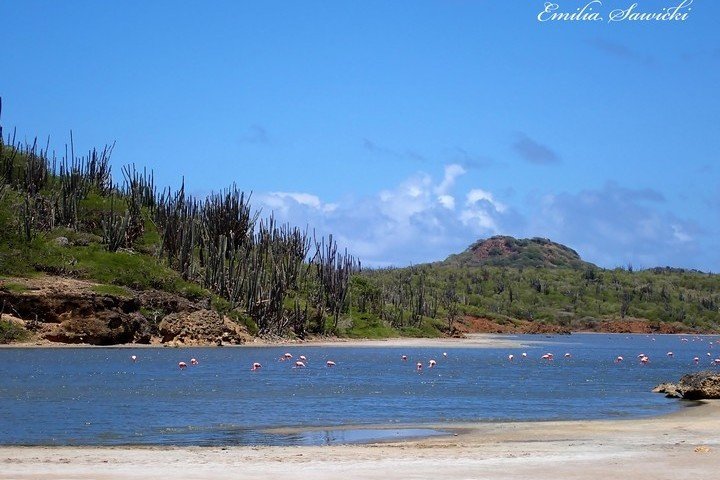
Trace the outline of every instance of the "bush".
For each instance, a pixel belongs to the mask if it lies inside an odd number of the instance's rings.
[[[25,340],[30,337],[30,333],[24,328],[10,321],[0,319],[0,344],[6,344]]]

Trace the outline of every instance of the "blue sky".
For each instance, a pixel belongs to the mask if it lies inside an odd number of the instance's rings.
[[[694,0],[685,22],[537,22],[543,0],[336,1],[332,2],[34,1],[0,2],[2,59],[0,83],[5,131],[15,126],[21,138],[45,137],[61,152],[72,128],[79,149],[117,141],[113,162],[117,178],[124,163],[153,168],[160,185],[178,185],[184,175],[190,190],[201,195],[233,183],[253,193],[254,206],[289,222],[333,234],[369,265],[402,265],[442,259],[480,238],[498,234],[547,237],[576,249],[584,258],[605,267],[670,265],[720,272],[720,162],[720,36],[717,32],[720,1]],[[639,11],[658,11],[682,0],[637,0]],[[595,9],[603,14],[633,4],[626,0],[605,0]],[[557,0],[561,10],[573,12],[587,1]]]

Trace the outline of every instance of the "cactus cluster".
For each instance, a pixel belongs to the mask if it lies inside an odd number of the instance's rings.
[[[152,172],[137,170],[133,164],[122,168],[122,184],[114,184],[111,176],[110,159],[114,145],[89,151],[85,156],[76,156],[72,132],[69,146],[60,160],[47,148],[38,148],[37,140],[27,146],[15,141],[14,134],[5,141],[0,127],[0,184],[3,190],[10,188],[18,194],[17,224],[21,238],[30,241],[40,232],[48,232],[57,227],[98,232],[106,249],[111,252],[135,247],[147,228],[157,229],[160,239],[153,253],[188,281],[195,282],[228,302],[230,308],[254,320],[260,333],[278,335],[292,331],[301,336],[309,330],[324,332],[330,328],[337,328],[340,315],[347,310],[350,274],[360,269],[359,263],[345,251],[340,253],[333,237],[317,239],[298,227],[278,223],[272,214],[263,219],[251,208],[250,197],[234,186],[201,199],[186,194],[184,182],[177,191],[170,188],[157,192]],[[88,200],[93,207],[82,207]]]

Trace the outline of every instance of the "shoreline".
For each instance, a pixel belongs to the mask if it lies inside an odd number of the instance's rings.
[[[571,337],[578,334],[587,335],[662,336],[670,336],[717,337],[720,342],[720,334],[703,334],[665,333],[659,334],[598,332],[578,331],[571,334],[552,334],[476,333],[468,334],[460,338],[450,337],[428,338],[404,337],[396,337],[381,339],[318,338],[302,340],[283,340],[273,341],[258,339],[241,345],[226,345],[218,346],[214,344],[200,345],[146,344],[124,344],[98,345],[83,343],[25,342],[6,344],[0,344],[0,349],[27,348],[107,348],[130,349],[167,348],[189,349],[194,348],[259,348],[303,346],[308,347],[348,347],[359,348],[363,347],[452,348],[519,348],[527,346],[543,344],[542,338]],[[518,335],[534,335],[539,339],[522,341],[515,339]]]
[[[39,343],[35,342],[4,344],[0,344],[0,349],[25,348],[60,348],[109,348],[128,349],[167,348],[187,349],[198,348],[264,348],[301,346],[306,347],[374,347],[465,348],[520,348],[528,343],[511,340],[512,334],[502,334],[482,333],[480,334],[469,334],[462,338],[430,338],[396,337],[384,339],[365,339],[323,338],[303,340],[290,340],[270,341],[259,339],[239,345],[228,345],[218,346],[214,344],[202,345],[143,344],[116,344],[110,345],[72,344],[48,342]]]
[[[395,442],[353,445],[274,447],[182,447],[160,446],[86,447],[0,447],[0,479],[58,478],[69,479],[172,478],[177,479],[286,478],[291,472],[299,478],[331,479],[350,474],[351,478],[388,480],[412,478],[435,478],[441,470],[443,478],[544,479],[594,479],[612,475],[621,478],[650,475],[654,479],[673,479],[683,476],[698,478],[714,478],[717,474],[720,450],[720,400],[689,404],[678,411],[654,417],[636,419],[459,424],[434,426],[456,434]]]

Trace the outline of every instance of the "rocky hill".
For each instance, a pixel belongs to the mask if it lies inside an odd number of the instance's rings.
[[[575,250],[563,245],[544,238],[518,239],[508,236],[495,236],[490,238],[479,240],[462,253],[449,256],[443,263],[447,265],[462,266],[480,266],[484,265],[521,268],[537,267],[542,268],[552,268],[565,267],[578,269],[594,265],[583,261]]]

